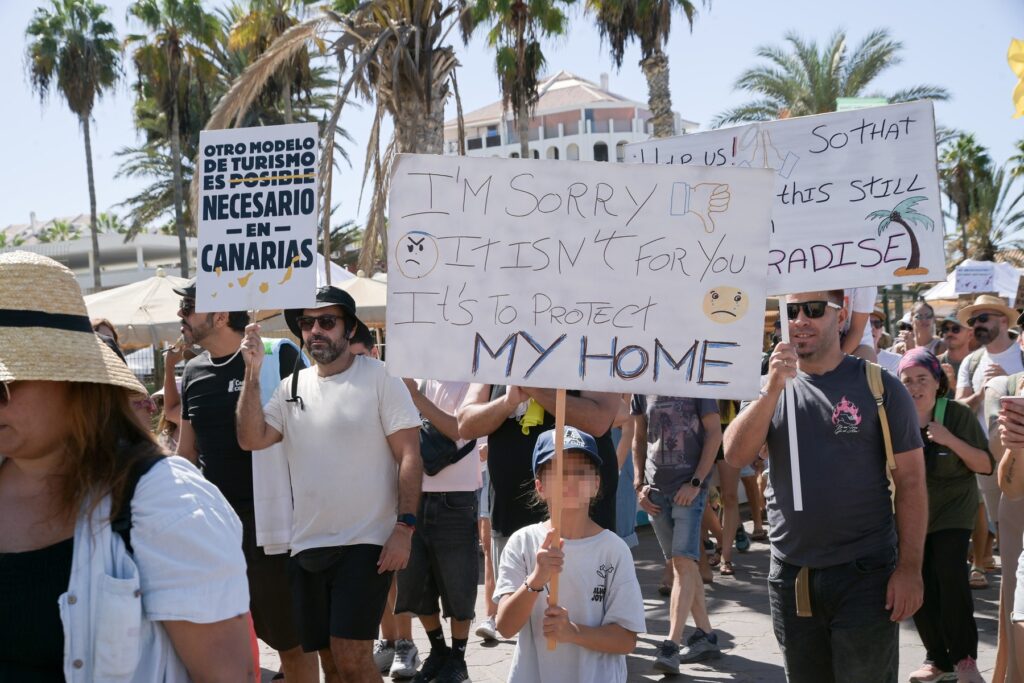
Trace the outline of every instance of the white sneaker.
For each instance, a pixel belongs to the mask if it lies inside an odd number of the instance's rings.
[[[399,640],[395,641],[395,651],[394,660],[390,669],[390,675],[392,679],[401,678],[411,678],[416,675],[420,662],[418,650],[412,640]]]
[[[373,651],[373,659],[378,670],[382,673],[387,673],[389,672],[395,657],[395,649],[394,645],[389,646],[385,640],[375,640]]]
[[[490,616],[480,622],[475,631],[475,635],[482,638],[486,641],[495,641],[499,639],[499,635],[496,629],[495,617]]]

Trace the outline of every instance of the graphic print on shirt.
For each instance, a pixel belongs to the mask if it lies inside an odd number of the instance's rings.
[[[231,379],[228,383],[227,391],[230,393],[237,393],[241,391],[243,385],[243,381],[238,379]]]
[[[832,418],[832,422],[835,427],[834,434],[853,433],[858,433],[862,418],[858,407],[844,396],[843,396],[833,409]]]
[[[603,603],[605,599],[607,591],[607,585],[609,578],[615,572],[615,566],[611,564],[602,564],[596,571],[597,575],[602,579],[603,583],[594,587],[591,602],[599,602]]]
[[[651,444],[651,449],[657,454],[655,460],[657,465],[670,467],[683,465],[685,461],[687,435],[694,436],[700,432],[700,417],[693,411],[692,402],[679,401],[655,406],[652,412],[657,414],[653,421],[657,426],[658,440]]]

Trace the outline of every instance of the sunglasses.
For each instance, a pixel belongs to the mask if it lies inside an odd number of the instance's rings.
[[[940,327],[940,335],[954,334],[958,334],[962,331],[962,327],[959,325],[954,325],[950,324],[948,325],[944,325]]]
[[[871,322],[872,327],[876,329],[880,329],[884,327],[884,325],[883,321],[876,319],[872,319]]]
[[[790,320],[795,320],[798,316],[801,310],[808,319],[814,319],[821,318],[825,313],[828,308],[833,308],[841,311],[842,306],[828,301],[808,301],[799,303],[787,303],[786,306],[787,313]]]
[[[914,320],[932,320],[934,317],[934,315],[926,313],[920,313],[912,315]]]
[[[316,323],[320,328],[325,331],[329,331],[333,329],[338,322],[343,317],[338,315],[328,314],[317,316],[300,316],[296,318],[296,322],[301,331],[311,331]]]
[[[196,308],[195,299],[182,299],[179,305],[179,312],[184,316],[188,316],[195,312]]]
[[[970,327],[974,327],[976,323],[987,324],[992,319],[1006,317],[1000,314],[990,313],[983,313],[968,319],[967,324]]]

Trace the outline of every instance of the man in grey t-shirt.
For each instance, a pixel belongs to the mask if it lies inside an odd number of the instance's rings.
[[[787,296],[791,344],[780,343],[773,352],[764,391],[733,422],[725,437],[726,460],[736,468],[751,464],[764,442],[769,447],[771,488],[766,491],[771,529],[772,556],[769,588],[774,629],[784,655],[788,680],[792,683],[842,681],[873,681],[895,683],[898,673],[898,622],[915,614],[923,599],[921,564],[928,515],[922,444],[912,399],[899,381],[883,373],[885,401],[897,467],[892,473],[896,488],[894,517],[885,473],[886,457],[875,401],[867,384],[864,361],[844,355],[839,347],[839,330],[845,316],[842,289]],[[803,510],[795,511],[787,427],[789,418],[797,421]],[[793,379],[795,407],[781,401],[786,380]]]

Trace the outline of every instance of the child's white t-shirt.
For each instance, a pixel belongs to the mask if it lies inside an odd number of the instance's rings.
[[[646,629],[643,599],[629,548],[621,538],[611,531],[603,530],[588,539],[564,539],[565,562],[559,581],[559,604],[568,610],[570,620],[577,624],[595,627],[614,623],[631,632],[643,633]],[[540,681],[617,682],[625,683],[627,677],[626,656],[592,651],[573,644],[559,643],[555,651],[548,651],[543,631],[544,610],[547,606],[547,593],[539,595],[529,619],[520,632],[508,679],[508,683],[536,683]],[[502,596],[514,593],[525,581],[536,565],[536,555],[548,533],[547,522],[528,526],[513,533],[502,553],[494,596],[496,601]]]

